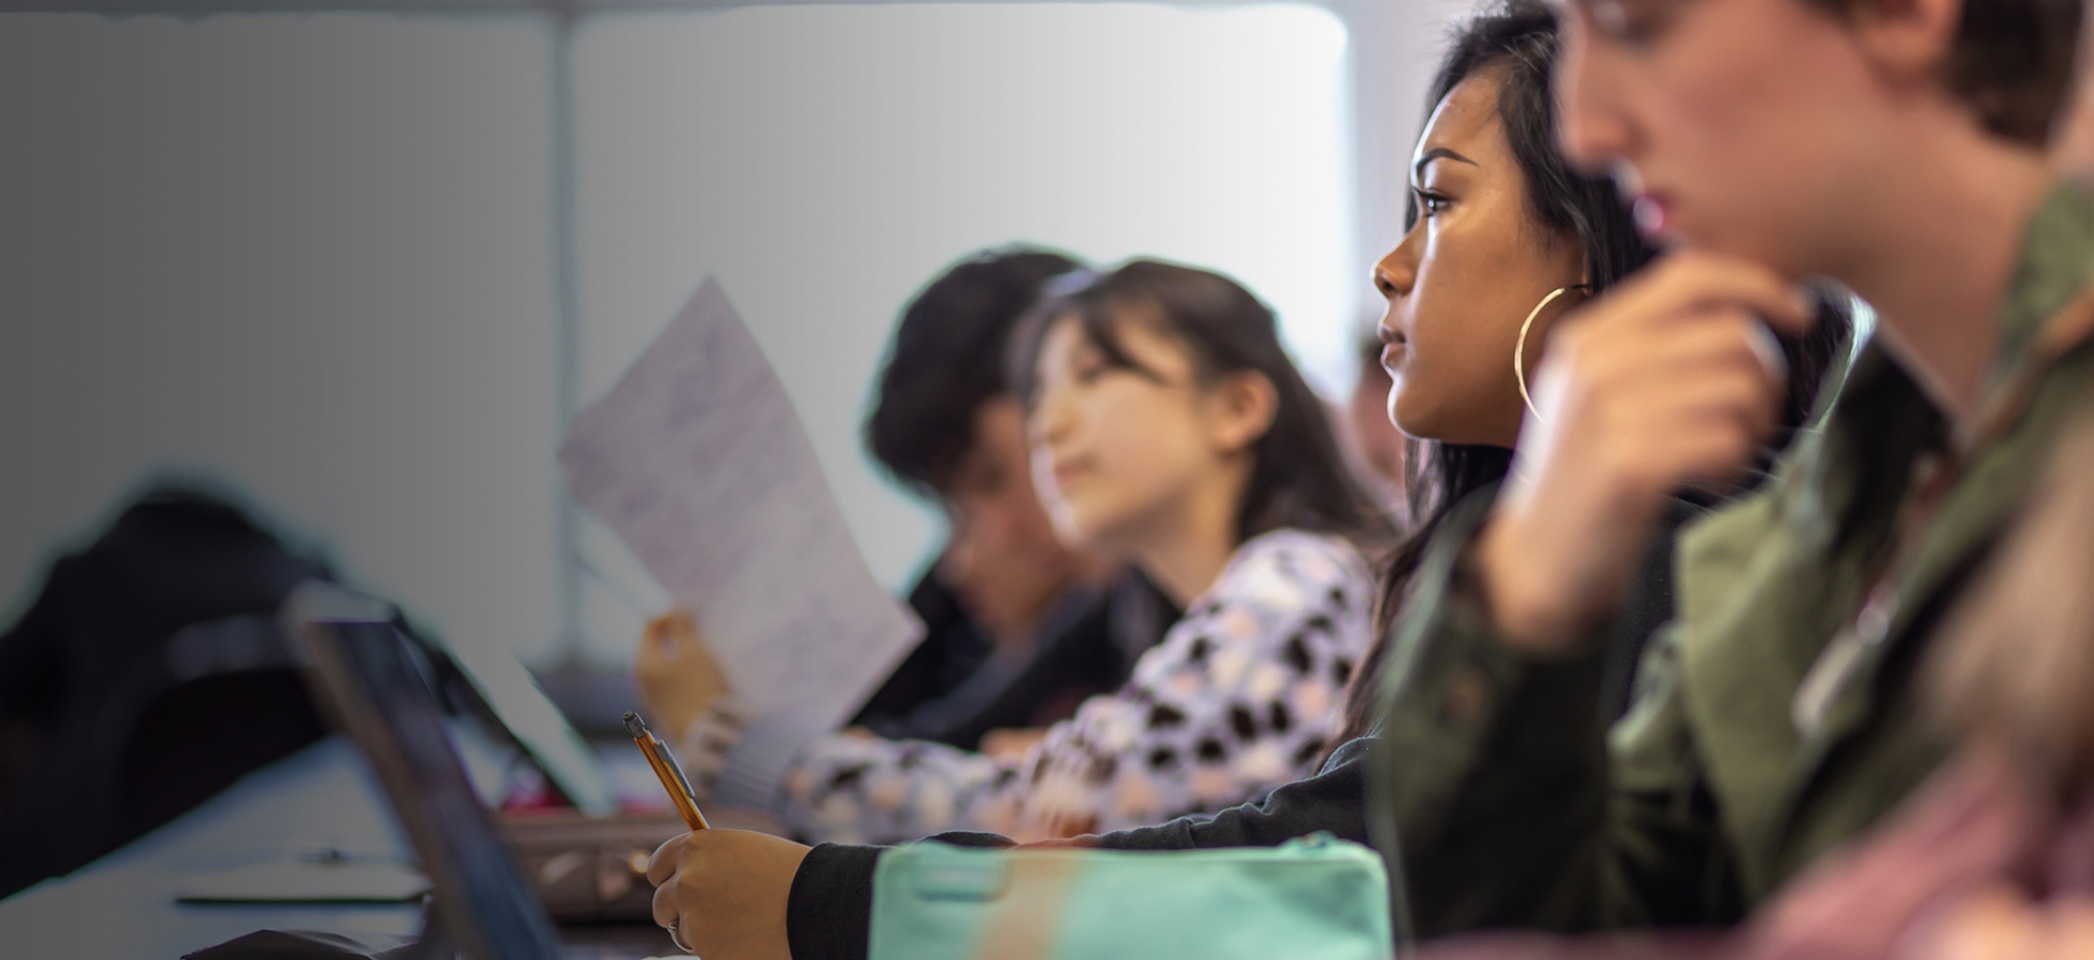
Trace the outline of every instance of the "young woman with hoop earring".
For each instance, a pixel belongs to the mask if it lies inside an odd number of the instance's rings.
[[[1466,24],[1442,62],[1431,92],[1432,115],[1413,152],[1406,236],[1375,266],[1374,281],[1390,305],[1380,328],[1384,363],[1395,379],[1388,408],[1395,425],[1412,438],[1407,454],[1409,511],[1415,528],[1385,564],[1380,638],[1348,694],[1348,738],[1369,734],[1378,720],[1376,686],[1391,624],[1438,522],[1463,498],[1488,495],[1506,475],[1524,419],[1537,415],[1530,377],[1559,321],[1575,322],[1576,307],[1657,257],[1611,181],[1574,172],[1557,148],[1550,74],[1557,47],[1557,26],[1545,4],[1518,0]],[[1603,706],[1616,716],[1628,706],[1633,669],[1647,635],[1671,616],[1670,567],[1673,532],[1734,491],[1682,491],[1649,549],[1624,625],[1610,644]],[[1791,374],[1783,431],[1762,459],[1766,463],[1810,417],[1827,372],[1844,358],[1852,327],[1841,298],[1826,297],[1811,335],[1769,342],[1766,360]]]

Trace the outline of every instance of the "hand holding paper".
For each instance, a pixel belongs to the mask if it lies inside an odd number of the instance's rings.
[[[720,699],[732,693],[731,686],[699,631],[690,612],[678,609],[649,620],[634,661],[633,672],[644,705],[662,728],[679,736],[688,729],[692,721]]]
[[[804,428],[770,365],[717,284],[709,280],[604,398],[574,419],[559,456],[577,501],[611,526],[680,606],[697,614],[697,627],[738,697],[766,716],[781,716],[810,733],[830,731],[847,719],[921,635],[921,625],[870,576],[820,470]]]

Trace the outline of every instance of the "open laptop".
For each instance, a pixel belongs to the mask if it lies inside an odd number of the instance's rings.
[[[484,704],[492,716],[584,817],[602,819],[620,815],[613,774],[514,656],[453,646],[437,635],[421,631],[421,639],[446,658]]]
[[[451,741],[427,664],[393,626],[394,610],[386,603],[331,584],[310,583],[296,590],[284,607],[285,629],[309,661],[308,682],[337,728],[352,738],[373,768],[434,889],[435,903],[421,956],[450,956],[447,941],[471,960],[557,960],[562,954],[555,928],[491,816],[476,795]]]

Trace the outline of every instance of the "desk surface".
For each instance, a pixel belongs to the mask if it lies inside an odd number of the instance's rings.
[[[347,741],[332,737],[245,778],[223,794],[134,843],[73,874],[26,890],[0,903],[0,953],[23,960],[139,960],[176,957],[264,928],[411,935],[419,928],[421,910],[415,905],[198,905],[174,903],[173,891],[185,876],[280,860],[299,851],[332,847],[351,857],[405,860],[409,846],[391,819],[381,792]],[[582,960],[618,960],[674,951],[664,933],[651,927],[564,928],[570,956]]]

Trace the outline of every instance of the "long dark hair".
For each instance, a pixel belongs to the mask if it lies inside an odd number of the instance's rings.
[[[1281,345],[1273,312],[1242,286],[1219,273],[1141,258],[1105,274],[1079,271],[1049,283],[1046,295],[1013,335],[1010,380],[1029,404],[1037,389],[1034,367],[1049,329],[1063,318],[1074,318],[1109,365],[1154,377],[1123,350],[1118,325],[1128,316],[1154,317],[1164,333],[1187,347],[1197,376],[1203,381],[1251,370],[1266,378],[1278,394],[1274,421],[1252,450],[1254,463],[1237,516],[1237,542],[1278,528],[1295,528],[1342,535],[1365,547],[1388,542],[1388,520],[1350,472],[1323,404],[1303,379]]]
[[[1555,15],[1542,0],[1505,0],[1459,27],[1430,87],[1429,113],[1467,78],[1494,69],[1501,81],[1497,109],[1508,144],[1521,172],[1528,216],[1555,235],[1576,240],[1586,257],[1586,283],[1595,295],[1650,262],[1658,252],[1643,241],[1611,180],[1585,176],[1573,170],[1557,148],[1550,75],[1559,42]],[[1462,499],[1501,480],[1510,469],[1511,449],[1411,439],[1406,450],[1407,500],[1414,527],[1384,561],[1382,597],[1376,611],[1377,639],[1355,675],[1347,694],[1345,725],[1337,743],[1368,733],[1378,718],[1377,689],[1393,624],[1423,555],[1444,516]],[[1781,338],[1791,373],[1783,423],[1792,428],[1807,422],[1826,371],[1847,342],[1852,322],[1840,304],[1821,298],[1820,315],[1811,332],[1799,338]],[[1406,230],[1415,225],[1419,209],[1414,195],[1406,206]]]

